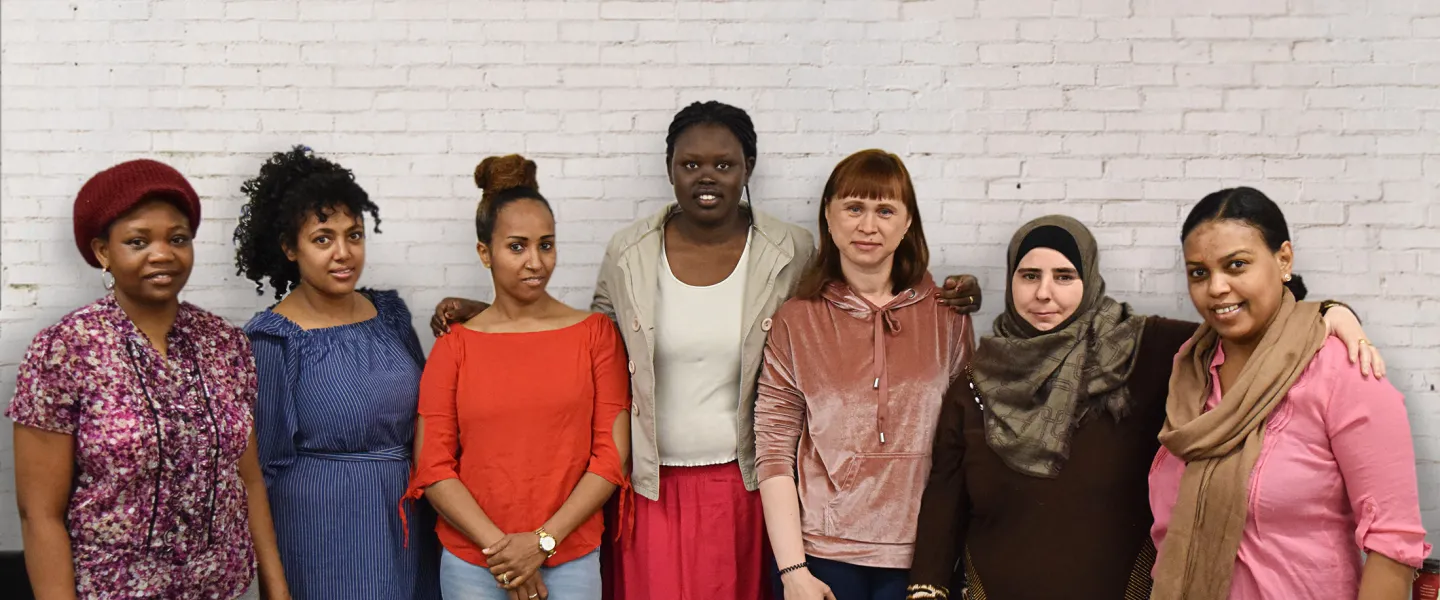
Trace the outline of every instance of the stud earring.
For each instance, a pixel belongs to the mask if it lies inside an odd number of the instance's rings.
[[[1291,281],[1292,279],[1292,275],[1288,273],[1283,276],[1282,280],[1287,283]]]

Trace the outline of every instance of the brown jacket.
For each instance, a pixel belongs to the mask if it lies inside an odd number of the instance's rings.
[[[790,299],[777,312],[765,350],[755,410],[756,466],[759,478],[796,477],[800,499],[805,550],[808,555],[860,565],[890,568],[910,567],[921,495],[929,472],[932,445],[944,391],[968,363],[974,345],[970,317],[959,315],[938,302],[934,281],[928,276],[918,285],[903,292],[879,310],[842,283],[831,283],[818,299]]]
[[[1152,521],[1147,492],[1147,475],[1159,445],[1157,435],[1163,422],[1172,358],[1198,325],[1151,316],[1147,320],[1133,372],[1128,382],[1133,412],[1118,422],[1100,413],[1087,418],[1072,435],[1070,456],[1057,478],[1045,479],[1022,474],[1008,467],[985,442],[984,415],[963,375],[946,394],[934,451],[934,465],[924,497],[910,582],[951,587],[951,598],[958,598],[964,572],[970,576],[971,598],[984,597],[992,600],[1148,598],[1153,550],[1145,551]],[[961,558],[965,572],[954,569]],[[983,596],[974,589],[983,585]]]

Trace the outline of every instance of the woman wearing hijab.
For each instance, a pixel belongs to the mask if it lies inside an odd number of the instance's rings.
[[[920,511],[916,554],[911,573],[910,598],[950,598],[952,580],[969,584],[970,597],[1003,600],[1041,598],[1146,598],[1150,588],[1149,512],[1146,477],[1164,416],[1171,359],[1198,325],[1159,317],[1133,314],[1129,306],[1107,296],[1095,240],[1085,225],[1067,216],[1044,216],[1017,229],[1009,245],[1006,311],[995,319],[994,334],[980,338],[971,379],[961,378],[947,392],[935,441],[933,466]],[[1379,367],[1379,356],[1360,342],[1364,335],[1350,310],[1338,307],[1327,316],[1337,334]],[[955,576],[956,565],[963,559],[964,576]]]
[[[1182,238],[1190,298],[1204,321],[1175,359],[1159,451],[1149,476],[1154,542],[1158,548],[1153,597],[1157,600],[1257,600],[1263,598],[1353,598],[1373,600],[1407,598],[1413,573],[1430,551],[1420,517],[1413,447],[1403,397],[1387,380],[1363,377],[1348,366],[1343,345],[1327,337],[1316,305],[1304,303],[1305,287],[1292,271],[1294,254],[1283,212],[1257,189],[1237,188],[1215,192],[1196,205],[1183,225]]]

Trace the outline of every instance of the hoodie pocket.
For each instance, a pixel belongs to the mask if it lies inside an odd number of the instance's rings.
[[[916,535],[916,521],[928,471],[926,453],[884,453],[880,454],[857,454],[847,464],[835,496],[825,510],[824,531],[825,536],[861,542],[895,544],[913,543]]]

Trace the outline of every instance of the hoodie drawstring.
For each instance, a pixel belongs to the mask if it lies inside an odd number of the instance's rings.
[[[873,359],[875,367],[875,374],[872,387],[879,392],[879,398],[877,404],[877,428],[879,432],[879,440],[882,445],[886,443],[885,431],[888,412],[889,391],[885,336],[887,330],[892,333],[900,333],[901,325],[892,313],[893,309],[880,309],[875,316],[874,323],[874,342]]]

